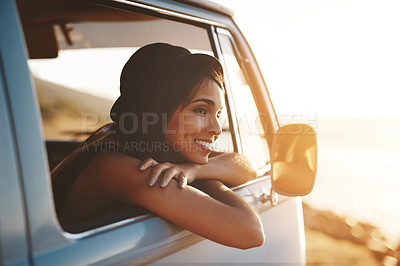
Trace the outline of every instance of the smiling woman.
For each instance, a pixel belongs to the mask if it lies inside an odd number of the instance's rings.
[[[264,239],[262,226],[258,215],[252,207],[222,183],[238,185],[256,177],[256,170],[250,160],[244,155],[214,152],[211,145],[222,132],[218,119],[224,102],[223,75],[222,67],[216,58],[203,54],[193,54],[184,48],[163,43],[156,43],[142,47],[128,60],[121,74],[121,94],[111,110],[111,116],[114,122],[102,128],[91,136],[73,153],[53,170],[52,175],[57,209],[61,225],[66,229],[91,220],[135,207],[144,208],[195,233],[222,244],[239,248],[248,248],[262,245]],[[66,190],[65,182],[72,179],[70,189]]]

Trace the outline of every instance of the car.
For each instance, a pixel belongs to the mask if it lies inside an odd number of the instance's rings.
[[[6,265],[146,264],[207,263],[305,263],[305,240],[301,196],[308,194],[314,186],[317,170],[317,140],[314,127],[304,124],[280,125],[257,62],[245,38],[233,20],[233,11],[212,2],[188,0],[94,0],[87,1],[67,0],[2,0],[0,4],[0,125],[0,263]],[[108,121],[108,113],[113,100],[118,96],[119,74],[125,61],[139,47],[152,42],[164,42],[185,47],[194,52],[200,52],[216,56],[222,63],[225,75],[226,104],[222,118],[222,133],[217,146],[221,151],[236,152],[250,156],[258,166],[259,177],[232,189],[259,211],[267,240],[262,246],[246,250],[229,247],[210,241],[150,213],[125,212],[91,221],[74,228],[61,228],[55,210],[50,171],[70,154],[89,133]]]

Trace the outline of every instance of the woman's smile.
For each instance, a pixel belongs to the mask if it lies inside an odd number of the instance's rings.
[[[194,141],[200,148],[206,152],[211,152],[212,150],[212,141],[206,140],[207,141],[195,139],[195,141]]]

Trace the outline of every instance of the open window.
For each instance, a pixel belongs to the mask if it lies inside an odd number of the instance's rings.
[[[194,52],[214,54],[209,36],[209,31],[206,26],[189,24],[166,19],[144,11],[134,10],[130,11],[102,6],[83,4],[72,2],[68,6],[48,4],[45,8],[39,9],[22,0],[19,4],[26,41],[30,58],[28,64],[33,77],[40,107],[44,135],[48,156],[50,170],[68,156],[86,138],[104,124],[110,123],[109,113],[112,105],[119,95],[119,80],[121,71],[128,58],[140,47],[149,43],[162,42],[185,47]],[[221,151],[234,151],[227,110],[225,107],[220,120],[223,130],[216,146]],[[98,221],[80,228],[92,228],[125,218],[123,214],[106,221]],[[78,232],[85,229],[77,229]]]

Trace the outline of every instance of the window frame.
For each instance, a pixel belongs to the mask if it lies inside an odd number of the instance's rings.
[[[240,135],[238,127],[238,123],[237,119],[236,110],[234,107],[234,103],[233,98],[231,91],[230,86],[226,86],[226,78],[225,80],[225,99],[227,111],[227,115],[229,120],[229,127],[233,143],[234,151],[240,154],[244,153],[243,152],[241,144]],[[214,26],[210,26],[209,30],[209,34],[212,46],[214,51],[214,55],[222,62],[223,58],[223,54],[221,48],[219,39],[217,33],[217,28]],[[224,76],[226,76],[227,71],[226,71],[224,62],[222,65],[224,72]]]
[[[264,116],[266,119],[263,124],[265,135],[271,154],[273,140],[275,133],[279,127],[279,121],[276,114],[275,109],[271,100],[269,92],[263,76],[262,77],[261,71],[253,53],[245,38],[235,24],[233,25],[228,25],[225,27],[220,27],[216,26],[216,33],[218,36],[218,30],[229,37],[237,55],[237,59],[249,85],[260,114]],[[269,155],[272,159],[272,154]]]
[[[257,101],[256,88],[250,82],[250,78],[246,68],[245,62],[249,60],[242,56],[236,43],[230,31],[224,28],[215,27],[215,31],[216,37],[220,46],[222,45],[219,39],[221,35],[225,36],[229,39],[233,49],[235,57],[247,83],[250,89],[252,97],[256,105],[257,112],[260,116],[265,113],[261,113],[263,101]],[[236,121],[235,126],[235,133],[238,140],[238,144],[241,148],[240,154],[243,154],[244,137],[242,137],[242,133],[238,126],[238,120],[235,102],[233,94],[229,84],[229,90],[232,104],[231,109]],[[271,157],[272,145],[268,140],[267,126],[262,119],[260,122],[263,128],[264,134],[263,136],[259,135],[259,136],[264,138],[268,147],[270,155]],[[270,169],[270,162],[267,162],[261,169]],[[223,54],[221,46],[220,49],[220,59],[223,60]],[[229,72],[224,69],[225,73]],[[270,117],[269,113],[265,114]]]

